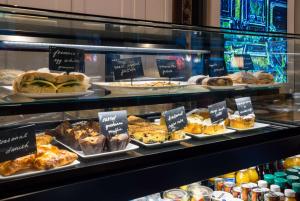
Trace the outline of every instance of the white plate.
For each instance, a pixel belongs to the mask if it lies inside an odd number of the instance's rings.
[[[239,131],[245,131],[258,129],[268,127],[270,126],[270,124],[266,124],[257,122],[255,122],[254,127],[251,128],[241,129],[229,127],[231,129],[233,129]]]
[[[170,82],[177,85],[175,86],[156,87],[148,86],[127,86],[131,84],[131,82],[94,82],[93,85],[99,86],[115,94],[140,94],[157,93],[163,93],[176,92],[176,90],[189,86],[187,82],[172,81]],[[134,81],[133,84],[141,84],[157,82],[163,82],[161,81]],[[165,82],[169,82],[167,81],[162,81]]]
[[[127,149],[115,151],[109,152],[100,153],[98,154],[86,155],[81,151],[75,150],[69,146],[55,139],[55,141],[68,149],[73,152],[80,156],[82,158],[87,159],[103,157],[108,156],[114,155],[131,151],[135,150],[139,148],[139,146],[129,143],[126,148]]]
[[[250,88],[277,88],[281,87],[281,83],[275,83],[273,84],[248,84],[247,86]]]
[[[57,170],[64,169],[75,166],[81,163],[77,160],[76,160],[71,163],[71,164],[60,167],[55,168],[47,170],[26,170],[10,176],[4,176],[0,175],[0,180],[5,180],[18,178],[26,176],[36,175],[37,174],[41,174],[47,172],[49,172]]]
[[[29,98],[38,99],[47,99],[64,98],[72,98],[85,96],[90,95],[94,93],[94,92],[89,90],[85,92],[81,92],[63,93],[16,93],[18,94]]]
[[[194,138],[201,139],[206,138],[210,138],[214,137],[221,136],[228,134],[235,133],[236,131],[237,130],[230,129],[226,129],[223,133],[211,135],[205,134],[199,134],[185,133],[188,135]]]
[[[191,137],[187,136],[186,135],[184,139],[183,139],[171,141],[166,141],[162,143],[158,143],[146,144],[138,140],[134,139],[131,140],[135,142],[138,143],[138,144],[148,148],[155,148],[162,147],[170,145],[177,144],[183,141],[185,141],[191,139]]]
[[[248,85],[244,84],[235,84],[232,86],[213,86],[201,85],[204,87],[211,90],[229,90],[242,89],[246,87]]]

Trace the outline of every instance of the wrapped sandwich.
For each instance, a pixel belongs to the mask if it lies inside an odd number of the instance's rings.
[[[89,87],[89,82],[88,78],[84,75],[79,73],[64,74],[50,73],[34,71],[30,71],[22,74],[17,77],[14,81],[13,86],[15,92],[24,93],[51,93],[82,92],[86,91]]]

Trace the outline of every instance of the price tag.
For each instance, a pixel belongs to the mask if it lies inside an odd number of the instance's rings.
[[[164,60],[158,59],[160,60],[156,60],[157,66],[159,71],[160,77],[166,77],[170,78],[174,77],[178,77],[179,73],[178,68],[177,70],[177,65],[176,60]]]
[[[215,123],[226,120],[228,117],[228,113],[227,108],[226,101],[224,101],[208,106],[208,108],[209,112],[212,123]]]
[[[108,136],[112,135],[123,134],[128,132],[128,128],[127,111],[114,111],[110,112],[102,112],[98,113],[100,126],[101,132],[103,135]]]
[[[141,57],[137,57],[135,58],[118,59],[114,59],[112,62],[113,69],[114,73],[114,76],[115,80],[130,79],[137,78],[135,77],[140,77],[144,76],[144,74]]]
[[[252,70],[254,70],[254,67],[253,62],[251,56],[252,55],[246,54],[236,54],[238,55],[234,55],[235,64],[239,69],[247,71]]]
[[[34,125],[28,125],[30,126],[26,126],[12,129],[0,129],[0,162],[8,161],[9,160],[13,160],[20,157],[36,153],[36,145],[35,130]]]
[[[49,49],[49,69],[52,70],[56,71],[73,72],[80,72],[84,73],[85,72],[84,51],[85,50],[70,48],[58,47],[50,46]]]
[[[254,114],[254,113],[251,100],[250,97],[243,97],[245,98],[241,98],[235,99],[235,100],[240,116],[246,116],[250,114]]]
[[[181,107],[174,109],[167,111],[166,111],[162,114],[165,119],[167,127],[169,132],[175,132],[175,131],[183,129],[187,124],[187,119],[184,107]]]
[[[208,64],[209,66],[208,73],[210,77],[214,77],[225,76],[227,73],[226,66],[225,68],[225,63],[223,58],[215,57],[211,57],[209,60],[209,64]]]

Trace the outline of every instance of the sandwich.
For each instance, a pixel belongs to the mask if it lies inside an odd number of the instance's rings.
[[[24,93],[55,93],[78,92],[83,92],[87,90],[89,86],[89,82],[87,77],[85,75],[73,73],[74,74],[62,74],[42,72],[35,71],[31,71],[22,74],[17,77],[14,81],[13,86],[15,92]]]
[[[241,71],[242,72],[237,72],[228,76],[228,77],[232,79],[233,83],[240,84],[255,84],[257,83],[257,79],[253,74],[249,72],[245,72]]]
[[[261,71],[257,72],[255,72],[254,75],[257,79],[258,80],[258,84],[273,84],[274,82],[274,76],[272,74],[263,72]]]

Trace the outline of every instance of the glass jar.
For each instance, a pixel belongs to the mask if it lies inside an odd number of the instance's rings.
[[[189,199],[188,193],[187,192],[180,189],[170,189],[172,190],[165,191],[163,194],[163,198],[165,199],[169,199],[173,201],[188,201]]]

